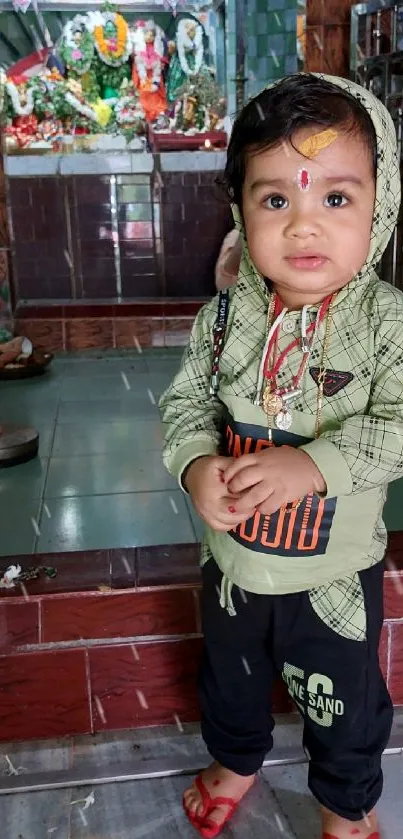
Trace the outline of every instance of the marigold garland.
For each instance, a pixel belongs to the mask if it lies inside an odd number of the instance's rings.
[[[111,66],[117,66],[128,59],[130,52],[130,43],[128,25],[122,16],[117,13],[107,13],[103,15],[103,24],[94,26],[94,35],[96,48],[99,55],[103,61]],[[104,35],[104,30],[105,26],[108,22],[112,22],[115,26],[117,31],[116,38],[116,49],[110,50],[107,40]]]

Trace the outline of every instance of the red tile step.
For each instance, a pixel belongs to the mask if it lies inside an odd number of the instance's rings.
[[[207,299],[183,300],[168,299],[148,302],[116,301],[110,300],[104,303],[95,302],[18,305],[14,314],[16,333],[29,337],[37,348],[48,351],[75,351],[91,349],[168,347],[182,346],[186,344],[196,314]]]
[[[41,576],[36,580],[26,582],[24,588],[1,589],[0,599],[0,741],[43,738],[151,725],[174,724],[178,717],[182,722],[199,720],[196,684],[202,646],[200,619],[200,578],[197,545],[172,545],[154,547],[1,558],[0,575],[9,564],[52,566],[58,571],[55,577]],[[403,705],[403,533],[390,535],[385,578],[385,618],[379,651],[381,666],[395,705]],[[283,683],[277,682],[274,693],[274,707],[277,712],[288,712],[294,708]]]

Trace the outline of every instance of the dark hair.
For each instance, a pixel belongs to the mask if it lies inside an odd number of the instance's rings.
[[[298,74],[284,78],[278,85],[263,91],[245,106],[235,122],[228,149],[224,178],[221,182],[229,198],[241,207],[242,201],[242,191],[246,169],[246,157],[249,152],[258,152],[274,147],[283,141],[291,142],[295,132],[302,127],[318,125],[327,128],[338,126],[348,133],[359,133],[370,151],[374,166],[374,175],[376,175],[377,147],[375,130],[371,118],[362,104],[352,95],[338,86],[311,74]]]

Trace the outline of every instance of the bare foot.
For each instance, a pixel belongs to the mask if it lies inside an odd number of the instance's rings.
[[[364,817],[359,821],[353,822],[340,817],[325,808],[321,808],[322,812],[323,828],[323,839],[380,839],[375,811],[373,811]]]
[[[223,767],[219,763],[215,762],[201,773],[201,778],[209,793],[212,798],[219,797],[231,798],[236,802],[240,801],[252,786],[255,779],[255,775],[249,776],[241,776]],[[197,788],[194,784],[184,792],[184,805],[191,815],[203,816],[203,805],[202,796]],[[221,805],[218,806],[208,814],[209,821],[219,824],[227,818],[228,814],[228,806]]]

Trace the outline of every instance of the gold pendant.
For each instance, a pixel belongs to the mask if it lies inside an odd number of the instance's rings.
[[[281,396],[272,391],[270,385],[267,385],[263,394],[263,408],[265,412],[268,417],[275,417],[282,410],[283,406],[283,400]]]

